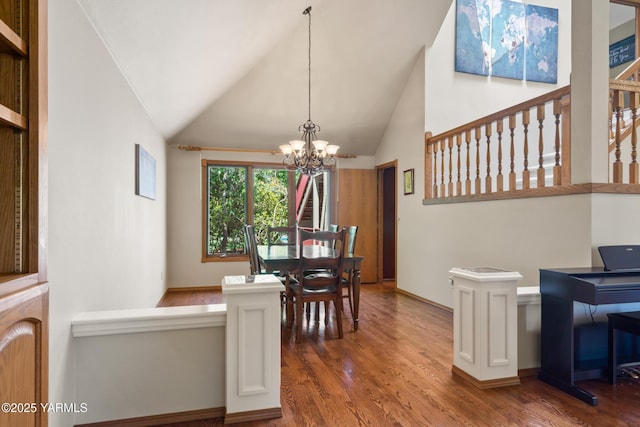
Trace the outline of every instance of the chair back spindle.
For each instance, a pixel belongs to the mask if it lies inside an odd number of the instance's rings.
[[[257,250],[257,244],[256,239],[255,230],[253,225],[245,225],[245,242],[247,246],[247,250],[249,257],[250,267],[250,271],[252,275],[261,274],[261,270]]]

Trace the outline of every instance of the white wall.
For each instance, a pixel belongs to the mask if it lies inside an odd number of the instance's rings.
[[[480,118],[487,115],[567,85],[571,70],[571,0],[538,0],[534,4],[558,9],[559,30],[558,51],[558,81],[557,85],[477,75],[455,72],[455,1],[451,6],[434,44],[426,52],[426,89],[425,130],[431,131],[434,135]]]
[[[593,245],[592,254],[593,265],[599,266],[603,265],[597,250],[597,246],[628,244],[638,244],[640,241],[640,227],[638,227],[637,220],[640,216],[640,196],[632,194],[594,194],[592,197],[592,241]]]
[[[424,49],[417,54],[414,68],[395,109],[376,154],[376,164],[383,164],[397,159],[397,222],[397,257],[398,263],[396,271],[397,286],[403,289],[412,281],[414,276],[412,267],[407,268],[406,260],[414,259],[424,253],[417,243],[416,236],[416,228],[422,229],[424,225],[424,220],[414,215],[422,210],[422,199],[424,195],[424,114],[425,104],[424,93],[425,53]],[[414,168],[414,179],[415,193],[410,195],[404,195],[403,180],[403,170]],[[422,260],[413,265],[418,267]]]
[[[155,306],[165,290],[166,254],[166,149],[164,141],[150,122],[147,115],[83,13],[76,0],[49,0],[49,7],[49,239],[50,329],[49,402],[81,403],[84,397],[74,391],[74,349],[70,331],[70,319],[78,312],[96,310]],[[134,195],[134,143],[140,143],[156,160],[157,199],[153,201]],[[73,414],[58,413],[49,415],[49,426],[66,426],[73,425]]]
[[[404,197],[400,181],[398,188],[398,251],[397,286],[402,289],[446,306],[452,306],[452,294],[448,282],[448,270],[453,267],[488,265],[518,271],[524,275],[521,285],[538,284],[538,268],[568,265],[591,265],[591,231],[590,196],[574,196],[429,206],[421,205],[424,194],[424,131],[441,132],[562,86],[569,84],[571,29],[571,1],[542,1],[537,4],[559,8],[559,85],[552,85],[478,76],[454,72],[455,34],[455,2],[453,2],[434,44],[425,50],[423,63],[417,65],[397,106],[384,138],[376,154],[376,165],[397,159],[399,175],[404,169],[415,168],[416,194]],[[576,212],[588,212],[576,217]]]
[[[171,147],[168,151],[168,183],[167,187],[168,209],[167,217],[168,223],[168,287],[179,287],[220,285],[222,278],[227,275],[241,275],[250,273],[248,260],[228,262],[202,262],[202,214],[201,159],[250,162],[262,162],[280,164],[282,160],[282,155],[240,153],[209,151],[183,151]],[[338,159],[338,168],[374,168],[374,161],[372,156],[359,156],[354,159]]]
[[[214,327],[131,333],[76,338],[77,370],[77,390],[81,400],[87,404],[87,412],[77,414],[75,422],[79,424],[118,420],[155,415],[225,407],[225,327]]]

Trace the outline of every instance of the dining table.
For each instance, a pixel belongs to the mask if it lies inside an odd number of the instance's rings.
[[[300,254],[301,248],[306,258],[332,256],[334,249],[326,246],[318,245],[257,245],[257,249],[259,261],[267,273],[278,272],[288,274],[295,274],[299,268]],[[364,258],[353,253],[345,253],[343,260],[343,268],[346,270],[352,270],[351,280],[353,303],[353,326],[354,330],[358,330],[359,302],[360,296],[361,282],[360,273],[361,265]]]

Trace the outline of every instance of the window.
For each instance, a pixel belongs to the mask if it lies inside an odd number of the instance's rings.
[[[210,256],[216,254],[222,256],[245,253],[243,227],[248,218],[247,197],[248,168],[231,166],[209,166],[207,170],[207,207],[207,228],[206,255]]]
[[[310,178],[299,173],[286,170],[281,165],[265,164],[241,164],[237,162],[203,161],[203,219],[205,217],[203,235],[203,261],[212,261],[231,258],[246,259],[243,225],[252,223],[255,227],[258,244],[266,244],[268,226],[284,226],[298,224],[305,227],[324,228],[329,224],[329,215],[334,209],[328,207],[331,173],[328,171],[314,178]]]

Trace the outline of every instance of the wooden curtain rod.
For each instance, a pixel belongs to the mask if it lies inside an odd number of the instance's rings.
[[[180,150],[187,151],[209,151],[232,152],[256,153],[276,155],[282,153],[278,150],[270,150],[248,149],[239,148],[221,147],[195,146],[189,145],[175,145],[172,147],[176,147]],[[358,156],[351,154],[337,154],[336,157],[346,159],[355,158]]]

